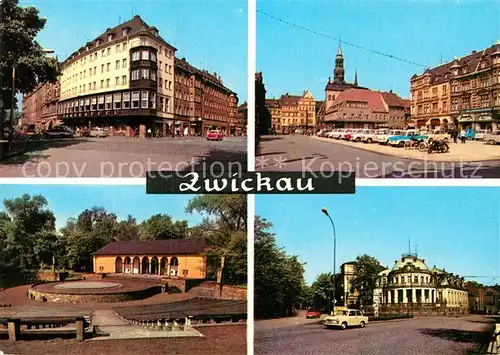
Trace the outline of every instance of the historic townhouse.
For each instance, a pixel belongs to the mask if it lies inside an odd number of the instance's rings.
[[[60,96],[60,88],[59,82],[54,83],[45,83],[29,94],[23,96],[22,109],[23,114],[22,119],[22,126],[27,129],[32,130],[36,128],[44,128],[46,129],[59,124],[58,110],[58,103]]]
[[[274,131],[281,132],[292,132],[298,129],[314,129],[316,125],[316,102],[310,91],[304,91],[302,95],[290,95],[287,93],[278,99],[266,99],[266,105],[271,113],[272,128]]]
[[[408,253],[403,255],[400,259],[396,260],[392,269],[388,268],[378,274],[377,286],[374,292],[374,306],[382,313],[405,313],[409,312],[434,314],[439,313],[468,314],[468,293],[466,289],[464,278],[434,267],[430,268],[425,264],[425,260],[421,259],[415,254]]]
[[[487,129],[493,131],[498,131],[500,119],[500,42],[490,47],[480,51],[474,51],[470,54],[461,58],[455,58],[453,61],[434,68],[428,69],[421,75],[414,75],[411,79],[412,107],[412,120],[419,126],[427,125],[433,127],[440,126],[447,127],[453,125],[463,128],[470,127],[476,130],[481,129]]]

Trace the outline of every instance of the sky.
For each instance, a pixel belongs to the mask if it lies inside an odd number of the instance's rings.
[[[149,25],[157,27],[163,39],[177,48],[176,56],[180,58],[185,57],[190,63],[199,68],[218,73],[222,78],[224,85],[238,93],[241,102],[247,100],[247,1],[229,0],[200,1],[190,0],[156,0],[150,1],[110,0],[20,0],[20,6],[32,5],[39,9],[41,16],[47,18],[46,26],[38,35],[37,40],[45,49],[53,49],[60,60],[64,60],[76,50],[86,43],[96,38],[106,30],[131,19],[137,14]]]
[[[469,54],[474,50],[485,49],[500,40],[500,0],[494,0],[351,0],[313,0],[309,1],[287,0],[257,0],[257,10],[292,23],[327,35],[333,39],[323,37],[275,20],[261,13],[257,13],[257,70],[262,71],[268,98],[287,93],[300,95],[305,90],[309,90],[317,100],[324,100],[324,89],[329,77],[333,77],[334,62],[339,38],[343,41],[401,58],[424,66],[402,62],[342,43],[346,81],[352,83],[357,68],[359,85],[373,89],[387,91],[392,90],[402,97],[409,98],[410,77],[414,74],[421,74],[425,69]]]
[[[290,255],[298,255],[300,261],[305,263],[305,279],[310,285],[320,273],[333,271],[333,235],[330,221],[321,211],[322,206],[327,208],[336,228],[336,268],[338,273],[341,263],[355,260],[357,256],[367,254],[376,258],[385,266],[392,268],[396,260],[409,250],[409,237],[411,253],[415,252],[416,245],[419,257],[423,258],[430,269],[434,266],[484,284],[500,284],[500,188],[410,187],[358,187],[355,195],[256,195],[256,214],[273,223],[272,231],[276,234],[277,245],[283,248]],[[466,276],[481,276],[472,278]]]
[[[76,217],[86,209],[94,207],[103,207],[110,213],[115,213],[120,220],[126,219],[130,213],[139,223],[155,214],[168,214],[175,220],[186,220],[190,226],[194,225],[202,221],[202,216],[196,213],[186,214],[184,210],[188,201],[196,195],[146,195],[145,186],[125,186],[115,185],[109,186],[87,185],[24,185],[0,185],[0,211],[4,211],[3,200],[20,197],[26,193],[32,196],[37,195],[42,195],[48,200],[48,208],[53,211],[56,218],[56,225],[58,229],[66,225],[67,220],[72,217]]]

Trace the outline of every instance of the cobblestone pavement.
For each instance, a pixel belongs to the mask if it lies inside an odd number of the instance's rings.
[[[337,144],[332,140],[324,141],[307,136],[293,135],[285,135],[281,136],[265,136],[261,138],[260,146],[257,153],[255,165],[257,170],[264,171],[315,171],[320,172],[343,171],[356,171],[356,176],[360,178],[500,178],[500,157],[496,160],[482,162],[465,160],[460,162],[421,160],[414,158],[410,159],[402,157],[397,157],[378,152],[361,149],[352,144]],[[405,150],[401,148],[381,147],[388,149],[399,151],[404,154]],[[467,142],[466,147],[474,147],[480,143]],[[489,148],[496,148],[500,151],[500,146],[493,146]]]
[[[488,342],[489,333],[494,320],[485,316],[469,316],[455,318],[449,317],[424,317],[408,320],[400,320],[370,323],[365,329],[354,328],[343,331],[327,329],[317,321],[293,318],[286,320],[273,320],[256,322],[255,329],[254,353],[280,355],[305,354],[382,355],[410,355],[454,355],[467,354]]]
[[[111,177],[115,178],[126,177],[143,178],[148,170],[171,170],[182,171],[189,170],[193,167],[199,168],[227,166],[231,164],[232,170],[236,172],[239,164],[246,168],[246,137],[233,137],[220,141],[207,141],[202,137],[145,139],[122,137],[108,137],[106,138],[84,138],[64,139],[36,142],[31,142],[29,150],[24,154],[9,158],[0,162],[0,177]]]

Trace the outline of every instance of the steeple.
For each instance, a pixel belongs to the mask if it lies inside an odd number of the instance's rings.
[[[341,84],[345,84],[344,77],[344,60],[340,43],[339,41],[339,45],[337,54],[335,60],[334,79],[334,83]]]
[[[355,75],[354,86],[356,86],[357,88],[358,84],[358,79],[357,70],[356,68]]]

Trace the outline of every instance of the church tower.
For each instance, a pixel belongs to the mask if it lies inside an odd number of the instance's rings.
[[[344,70],[344,59],[340,42],[339,41],[338,51],[335,60],[334,79],[334,83],[340,84],[344,84],[345,83],[344,76],[345,71]]]

